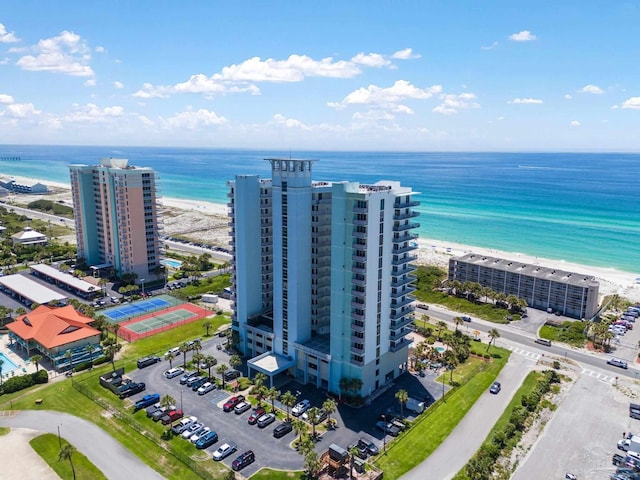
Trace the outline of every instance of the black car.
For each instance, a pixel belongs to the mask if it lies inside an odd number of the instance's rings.
[[[203,384],[209,381],[210,380],[206,377],[203,377],[198,380],[194,382],[191,386],[191,387],[193,391],[197,391]]]
[[[161,361],[161,358],[156,356],[148,356],[150,357],[145,357],[138,360],[137,362],[137,366],[140,370],[141,369],[159,362]]]
[[[224,373],[224,380],[228,382],[236,379],[241,376],[240,372],[236,370],[230,370]]]
[[[238,471],[255,461],[255,456],[253,451],[249,450],[244,452],[237,457],[232,463],[232,468],[234,471]]]
[[[119,392],[119,397],[122,399],[133,395],[141,392],[145,390],[146,386],[144,382],[134,383],[136,382],[132,382],[128,384],[127,383],[127,387]]]
[[[284,422],[274,428],[273,435],[276,438],[280,438],[282,437],[293,430],[292,424],[289,422]]]
[[[498,394],[499,393],[501,389],[501,385],[500,382],[496,382],[498,381],[494,382],[493,383],[490,388],[490,393],[494,394]]]

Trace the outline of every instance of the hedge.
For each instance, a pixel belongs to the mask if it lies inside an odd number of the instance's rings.
[[[3,383],[2,387],[0,389],[0,395],[6,393],[11,393],[28,388],[36,384],[48,383],[48,372],[45,370],[39,370],[38,372],[12,377]]]

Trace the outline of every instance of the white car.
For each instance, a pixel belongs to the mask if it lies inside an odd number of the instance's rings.
[[[204,428],[204,426],[202,422],[192,422],[182,433],[182,438],[186,440],[186,439],[190,439],[194,434],[196,434]]]
[[[200,431],[192,435],[190,439],[190,442],[194,444],[201,438],[205,435],[210,431],[210,427],[203,427]]]
[[[293,408],[291,413],[295,416],[300,416],[310,408],[310,401],[305,399],[296,404]]]
[[[219,461],[225,458],[237,450],[237,446],[235,444],[231,444],[225,443],[218,448],[213,454],[213,460]]]
[[[198,395],[204,395],[215,389],[216,389],[216,384],[211,382],[206,382],[200,387],[199,387],[197,391]]]

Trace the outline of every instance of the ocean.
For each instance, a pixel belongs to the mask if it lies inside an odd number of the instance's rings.
[[[637,191],[640,180],[640,155],[620,153],[438,153],[306,151],[286,152],[184,148],[66,146],[30,146],[0,145],[0,174],[22,176],[51,181],[69,183],[68,164],[95,164],[103,157],[128,158],[132,165],[153,167],[159,173],[161,194],[170,197],[226,204],[226,182],[238,174],[256,174],[266,178],[270,177],[269,165],[264,158],[275,157],[314,159],[313,180],[341,181],[346,180],[373,183],[381,179],[396,180],[418,192],[421,237],[524,254],[600,267],[611,267],[640,275],[640,196]],[[7,159],[19,155],[20,160]]]

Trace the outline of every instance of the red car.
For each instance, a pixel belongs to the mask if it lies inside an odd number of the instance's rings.
[[[243,395],[239,395],[229,399],[224,405],[223,407],[223,411],[228,412],[234,409],[236,405],[245,400],[245,398]]]
[[[182,410],[173,410],[163,416],[161,419],[162,424],[166,425],[182,418],[183,414]]]
[[[266,412],[264,408],[260,407],[252,412],[248,419],[248,424],[253,425],[257,423],[258,418],[265,414]]]

